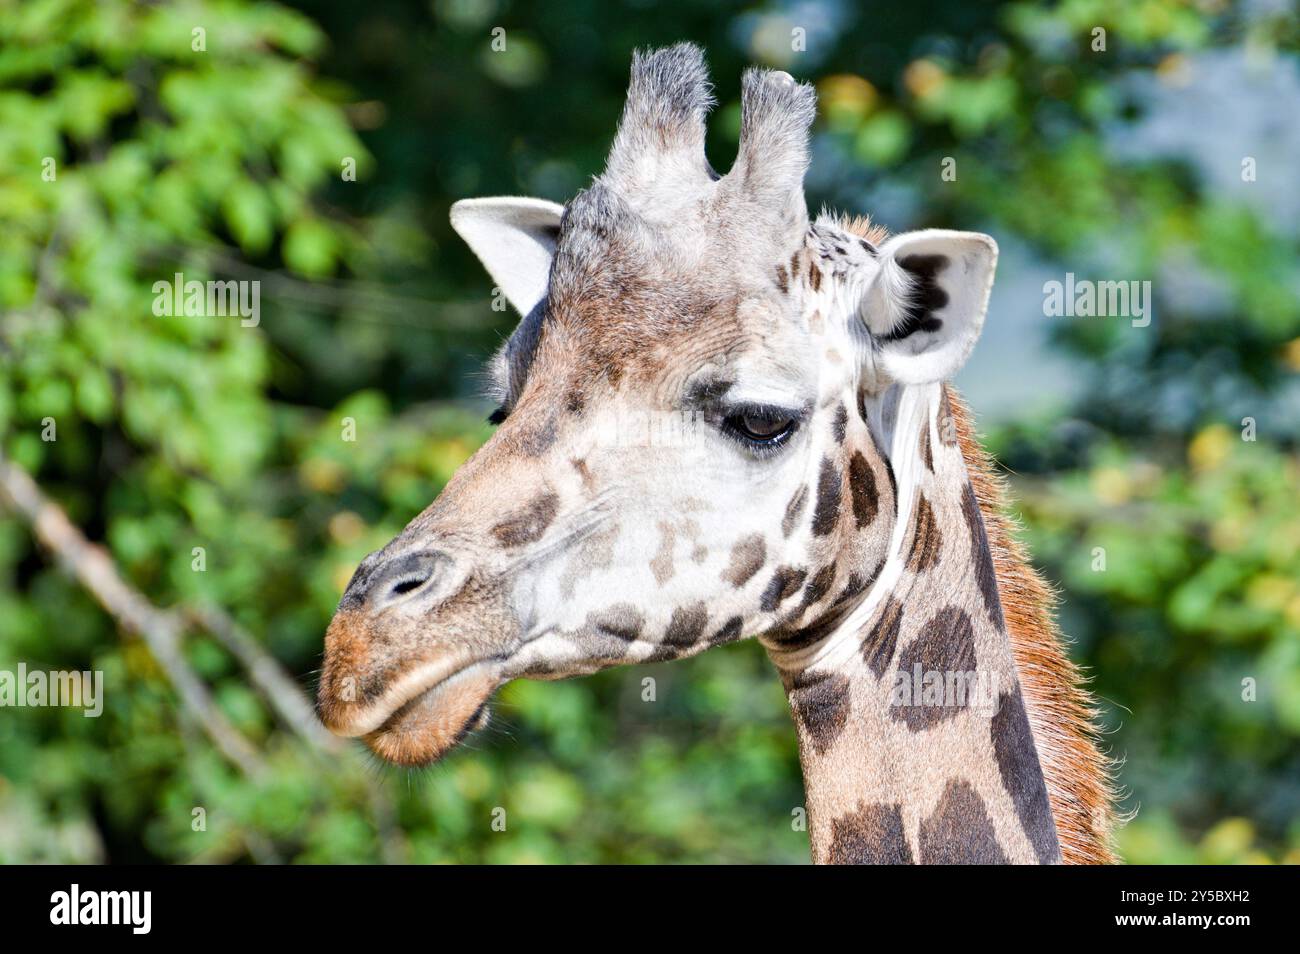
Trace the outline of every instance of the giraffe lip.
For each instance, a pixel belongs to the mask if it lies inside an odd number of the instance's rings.
[[[346,712],[322,712],[322,717],[332,733],[345,737],[363,737],[380,730],[403,708],[418,698],[433,691],[467,673],[480,667],[496,667],[497,659],[470,661],[444,658],[421,664],[392,682],[380,697],[365,707]]]
[[[488,701],[500,682],[498,660],[490,660],[466,666],[431,684],[414,690],[390,710],[379,727],[362,735],[363,740],[379,757],[406,767],[426,765],[438,759],[481,723]]]

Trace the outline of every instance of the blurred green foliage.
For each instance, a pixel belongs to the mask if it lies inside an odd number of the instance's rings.
[[[487,280],[447,227],[446,207],[464,194],[525,193],[565,200],[599,169],[620,109],[631,48],[691,39],[706,45],[721,101],[708,143],[714,166],[726,169],[737,131],[739,71],[758,60],[817,82],[821,103],[809,200],[872,213],[874,197],[903,196],[904,226],[982,227],[1065,269],[1102,262],[1130,277],[1158,275],[1176,255],[1223,291],[1194,311],[1164,298],[1149,329],[1117,321],[1061,323],[1056,343],[1085,385],[1071,408],[1030,408],[993,428],[989,444],[1013,472],[1034,556],[1063,591],[1062,624],[1094,678],[1134,819],[1121,833],[1121,850],[1134,862],[1300,860],[1300,524],[1295,376],[1300,367],[1300,280],[1296,239],[1237,191],[1213,186],[1177,158],[1121,155],[1110,138],[1144,114],[1135,81],[1175,84],[1209,54],[1233,51],[1293,71],[1300,28],[1293,12],[1204,0],[1108,0],[890,5],[888,15],[847,3],[510,3],[491,0],[135,3],[128,0],[0,0],[0,441],[156,605],[223,605],[310,689],[325,625],[354,565],[424,507],[487,434],[473,371],[511,321],[492,309]],[[0,860],[804,861],[808,839],[790,820],[802,797],[792,730],[779,684],[757,645],[733,646],[684,662],[559,683],[513,683],[502,692],[496,727],[451,760],[419,773],[316,759],[284,732],[219,643],[196,629],[186,651],[231,720],[265,752],[271,771],[254,780],[235,772],[183,718],[154,660],[36,548],[25,525],[0,521],[0,668],[102,669],[107,691],[101,719],[58,708],[0,712]],[[156,317],[152,285],[174,275],[261,280],[262,319]],[[936,186],[943,157],[958,156],[958,179]],[[658,703],[641,702],[643,677],[656,677]],[[508,835],[489,827],[498,806],[511,818]],[[790,50],[792,28],[807,29],[807,52]],[[1258,440],[1240,440],[1244,416],[1258,421]],[[490,52],[495,26],[506,29],[506,51]],[[193,808],[207,809],[206,831],[193,831]]]

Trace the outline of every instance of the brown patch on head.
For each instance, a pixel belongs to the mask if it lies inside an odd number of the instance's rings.
[[[680,607],[674,610],[663,640],[664,645],[677,648],[688,648],[698,642],[702,637],[708,621],[707,609],[702,602],[686,607]]]
[[[782,294],[787,294],[789,290],[789,273],[784,265],[778,265],[776,271],[776,284]]]
[[[534,542],[540,538],[557,514],[559,507],[559,498],[555,493],[545,492],[537,496],[524,508],[494,526],[491,531],[500,546],[510,548]]]
[[[836,573],[836,568],[834,564],[830,564],[821,568],[808,583],[804,591],[801,601],[801,608],[805,609],[813,606],[825,597],[833,585]]]
[[[655,557],[651,560],[650,567],[656,581],[661,587],[675,575],[674,553],[676,534],[674,526],[670,523],[662,521],[658,525],[660,536],[660,545]]]
[[[877,679],[882,677],[894,655],[903,619],[903,606],[897,601],[889,597],[879,610],[875,621],[862,643],[861,648],[863,659]]]
[[[813,292],[819,292],[822,279],[822,273],[815,260],[809,257],[808,282]]]
[[[735,641],[742,635],[743,621],[740,616],[730,618],[716,633],[709,638],[710,645],[719,645]]]
[[[607,181],[599,180],[569,202],[553,256],[544,321],[538,322],[528,373],[512,406],[512,418],[518,418],[527,404],[534,403],[533,417],[548,407],[562,416],[562,429],[567,428],[569,396],[580,392],[587,407],[596,405],[599,391],[628,387],[665,396],[675,391],[664,378],[689,365],[699,366],[718,357],[748,333],[737,302],[754,301],[783,309],[788,307],[770,281],[754,282],[752,252],[737,250],[714,261],[716,268],[702,269],[681,253],[697,233],[692,214],[657,231],[653,249],[639,239],[647,225],[633,198]]]
[[[586,462],[585,458],[572,458],[571,463],[581,480],[584,489],[588,492],[593,492],[596,488],[595,480]]]
[[[938,564],[941,558],[942,536],[931,505],[923,494],[918,494],[910,543],[907,548],[906,566],[912,573],[920,573],[931,569]]]
[[[817,487],[817,496],[813,521],[813,533],[818,536],[828,535],[835,527],[839,520],[842,492],[842,476],[830,458],[826,457],[822,462]]]
[[[765,641],[786,650],[802,649],[820,641],[835,631],[843,621],[855,598],[868,588],[878,575],[884,564],[883,560],[867,578],[856,572],[850,574],[839,594],[833,599],[821,616],[809,624],[786,631],[774,630],[765,635]],[[800,604],[800,611],[819,601],[833,584],[835,565],[829,565],[818,572],[818,578],[808,584]],[[795,623],[801,614],[797,611],[786,618],[786,624]]]
[[[850,458],[849,473],[849,482],[851,503],[857,529],[862,530],[875,520],[878,508],[878,490],[873,469],[859,450],[854,452]]]
[[[967,781],[952,780],[947,785],[937,807],[931,816],[921,822],[919,837],[919,851],[921,864],[1010,864],[999,843],[983,801]]]
[[[808,487],[800,486],[788,503],[782,523],[782,531],[785,538],[790,536],[802,512],[808,497]]]
[[[523,457],[533,458],[541,457],[555,445],[559,435],[559,430],[555,414],[552,414],[535,424],[519,424],[510,433],[510,446]]]
[[[826,863],[841,865],[876,864],[914,864],[912,854],[905,837],[900,804],[859,804],[859,808],[854,812],[834,818]]]
[[[722,579],[737,588],[749,581],[763,566],[766,554],[766,547],[764,538],[761,534],[755,533],[741,539],[732,547],[730,564],[722,574]]]
[[[771,612],[777,609],[782,603],[796,592],[803,583],[807,575],[806,570],[798,569],[787,566],[781,566],[774,573],[760,599],[760,606],[764,612]]]
[[[990,725],[991,738],[1002,781],[1014,804],[1023,829],[1033,848],[1040,864],[1059,862],[1061,858],[1059,842],[1045,786],[1040,772],[1037,751],[1018,686],[1015,691],[1002,693],[999,698],[998,709]]]
[[[842,401],[837,408],[835,416],[832,423],[832,434],[834,439],[837,444],[843,444],[846,437],[848,416],[847,410]]]
[[[850,705],[849,680],[841,674],[809,674],[805,670],[794,677],[789,697],[791,706],[797,722],[818,754],[824,753],[837,739],[847,723]]]
[[[905,723],[913,732],[925,730],[963,711],[970,703],[969,692],[973,690],[976,671],[976,657],[973,629],[969,616],[957,606],[949,606],[935,614],[926,625],[922,633],[904,648],[899,656],[898,670],[900,677],[911,681],[917,665],[922,675],[921,698],[916,698],[917,689],[912,688],[908,704],[890,705],[891,718]],[[941,699],[928,699],[931,674],[936,674],[942,685]]]
[[[630,643],[639,639],[644,628],[644,616],[640,610],[628,603],[618,603],[589,615],[588,620],[588,628],[600,636],[611,636],[622,641]]]

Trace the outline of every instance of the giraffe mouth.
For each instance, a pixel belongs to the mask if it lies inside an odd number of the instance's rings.
[[[367,746],[385,760],[404,766],[423,766],[434,762],[461,741],[469,732],[486,725],[487,703],[500,681],[496,660],[468,665],[450,675],[423,686],[416,682],[412,690],[393,703],[378,728],[360,735]],[[365,721],[374,722],[377,716],[372,715]]]

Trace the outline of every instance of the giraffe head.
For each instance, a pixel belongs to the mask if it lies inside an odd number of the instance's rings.
[[[997,251],[986,235],[927,230],[895,236],[808,219],[802,188],[815,92],[784,73],[752,70],[744,76],[739,156],[725,177],[710,169],[703,148],[710,89],[700,50],[681,45],[634,58],[627,104],[604,173],[565,207],[532,198],[468,199],[452,207],[452,222],[524,319],[492,364],[500,427],[423,513],[358,568],[328,629],[319,701],[325,724],[401,764],[422,764],[440,756],[477,723],[492,692],[509,678],[564,678],[619,664],[672,659],[745,637],[807,642],[828,629],[869,585],[895,533],[895,479],[887,449],[902,388],[944,380],[964,361],[980,331]]]

